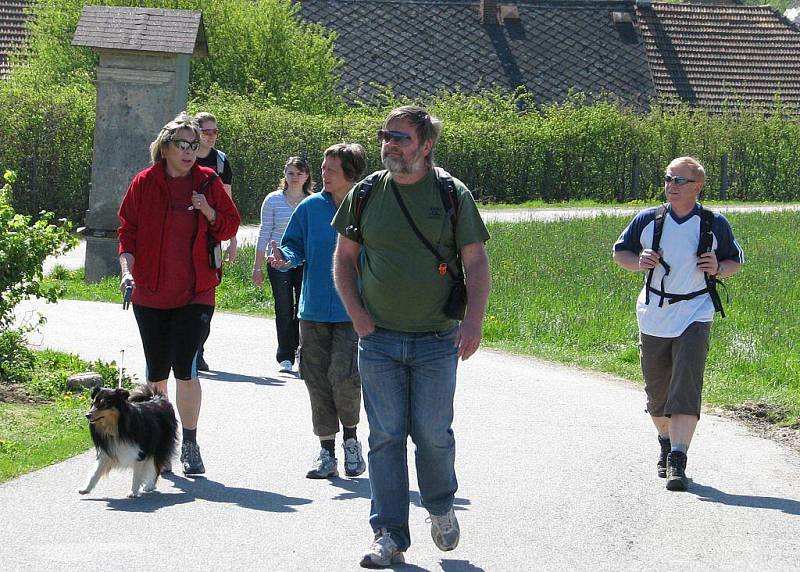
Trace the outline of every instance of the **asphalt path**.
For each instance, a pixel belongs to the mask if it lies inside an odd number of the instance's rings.
[[[401,570],[481,571],[686,569],[691,570],[787,570],[798,569],[800,528],[799,454],[755,435],[739,424],[710,414],[702,416],[689,456],[688,474],[693,480],[687,493],[669,493],[654,469],[658,445],[644,407],[641,387],[601,374],[492,351],[481,351],[459,367],[455,423],[459,487],[455,505],[463,529],[459,548],[446,554],[437,550],[430,539],[411,461],[411,545]],[[270,319],[218,313],[205,353],[213,371],[203,377],[204,399],[198,434],[208,473],[191,480],[178,473],[159,482],[158,491],[137,499],[125,498],[131,474],[114,473],[86,497],[76,493],[92,464],[91,452],[0,485],[0,570],[66,570],[110,568],[125,570],[357,570],[359,558],[370,541],[368,476],[314,481],[303,478],[318,447],[311,430],[307,393],[302,382],[290,374],[276,374],[274,326]],[[144,364],[133,315],[116,304],[63,301],[54,306],[29,301],[17,309],[20,320],[30,319],[40,310],[48,319],[35,344],[77,353],[87,359],[117,359],[125,348],[125,365],[140,374]],[[359,435],[366,441],[365,417]]]

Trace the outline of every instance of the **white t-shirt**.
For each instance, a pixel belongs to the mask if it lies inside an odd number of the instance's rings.
[[[672,294],[687,294],[703,290],[706,286],[704,273],[697,268],[698,259],[697,252],[700,233],[700,205],[695,205],[694,211],[682,219],[677,218],[669,207],[664,218],[660,247],[662,258],[670,267],[669,275],[662,264],[657,265],[652,276],[651,287]],[[678,337],[694,322],[713,322],[715,310],[710,296],[707,292],[691,299],[671,303],[652,291],[646,304],[646,282],[636,301],[636,310],[639,328],[642,333],[659,337]],[[657,206],[639,213],[622,233],[614,246],[614,251],[630,251],[637,254],[652,246]],[[744,263],[744,253],[734,237],[729,223],[722,215],[715,213],[712,224],[713,248],[719,261],[733,260],[739,263]]]

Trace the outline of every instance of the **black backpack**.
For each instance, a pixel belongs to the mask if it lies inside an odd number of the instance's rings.
[[[359,189],[354,195],[353,200],[355,204],[355,221],[345,229],[345,236],[351,240],[361,243],[362,239],[360,224],[362,214],[374,185],[386,173],[385,169],[373,173],[363,180]],[[436,167],[435,172],[441,199],[447,215],[450,217],[454,234],[457,224],[458,196],[452,176],[443,169]]]
[[[701,290],[685,294],[677,294],[669,293],[664,290],[664,280],[670,272],[670,265],[660,257],[659,262],[666,269],[661,281],[661,290],[657,289],[651,286],[652,277],[654,269],[649,270],[646,281],[646,304],[649,304],[650,292],[660,296],[659,307],[663,307],[665,298],[669,304],[685,300],[689,300],[706,293],[710,295],[715,311],[720,313],[724,319],[725,315],[717,288],[718,284],[724,286],[724,284],[716,278],[705,273],[706,288]],[[713,238],[712,225],[714,216],[713,212],[701,206],[701,220],[697,255],[711,251],[713,247]],[[655,216],[653,242],[651,247],[652,251],[658,251],[663,230],[664,221],[668,208],[668,204],[662,204],[657,208]]]

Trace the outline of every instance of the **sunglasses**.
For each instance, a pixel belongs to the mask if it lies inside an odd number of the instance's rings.
[[[669,174],[665,174],[664,179],[665,183],[670,184],[668,183],[673,183],[676,185],[681,186],[689,182],[696,182],[696,180],[690,179],[686,177],[682,176],[674,176]]]
[[[379,129],[377,135],[379,140],[385,143],[392,141],[400,145],[405,145],[411,141],[411,135],[401,131]]]
[[[219,131],[219,129],[217,128],[201,128],[200,130],[202,134],[209,136],[212,135],[217,135]]]
[[[182,151],[186,151],[190,150],[194,152],[199,148],[199,142],[195,141],[189,141],[182,139],[172,139],[171,141],[173,145]]]

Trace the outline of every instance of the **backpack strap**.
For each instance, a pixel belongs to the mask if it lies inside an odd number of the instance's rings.
[[[663,231],[664,221],[668,205],[664,203],[657,208],[655,216],[653,236],[651,249],[657,252],[660,247],[660,242]],[[648,272],[646,280],[645,303],[649,304],[651,284],[654,268],[651,268]],[[661,264],[665,267],[665,276],[669,273],[670,267],[661,259],[659,259]],[[663,303],[663,296],[659,305],[660,307]],[[663,277],[662,279],[662,292],[663,290]]]
[[[358,190],[354,194],[352,199],[354,202],[354,223],[346,227],[344,234],[346,238],[359,243],[363,243],[363,237],[361,231],[361,217],[371,192],[375,184],[386,172],[384,169],[373,173],[366,177],[361,183]]]
[[[227,158],[225,153],[217,149],[215,149],[217,153],[217,157],[216,161],[217,165],[217,169],[216,170],[218,175],[222,175],[224,171],[225,162]]]
[[[714,217],[714,212],[701,206],[701,216],[700,233],[697,254],[699,256],[704,253],[712,251],[714,238],[712,228]],[[722,318],[726,317],[725,316],[720,296],[717,289],[717,284],[725,286],[721,281],[705,272],[704,274],[707,289],[713,303],[716,312],[720,312]]]
[[[458,219],[458,198],[456,189],[453,178],[447,171],[439,167],[435,167],[435,173],[441,198],[446,214],[450,217],[456,254],[456,264],[458,272],[454,273],[450,269],[448,263],[448,269],[454,278],[463,276],[463,267],[461,263],[460,256],[456,240],[456,234]]]

